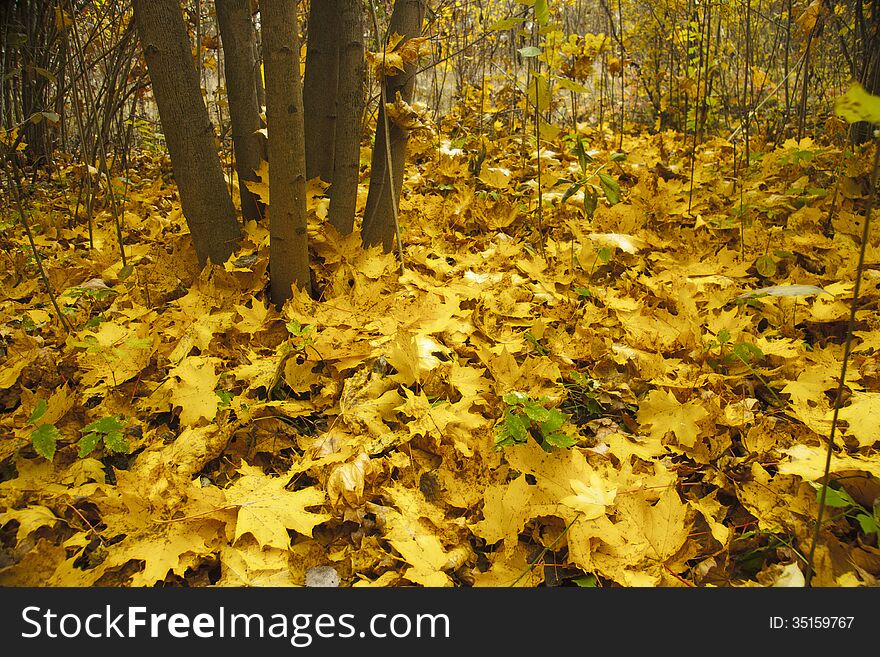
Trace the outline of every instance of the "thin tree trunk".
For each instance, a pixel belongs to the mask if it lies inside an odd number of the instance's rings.
[[[306,165],[306,175],[308,179],[319,177],[327,182],[331,182],[334,170],[335,138],[337,114],[337,98],[336,93],[339,68],[339,33],[338,0],[313,0],[309,14],[307,50],[303,88]]]
[[[262,110],[265,106],[266,102],[265,95],[265,87],[263,78],[262,61],[262,45],[261,30],[255,26],[254,31],[255,38],[254,51],[254,63],[253,80],[256,91],[256,95],[258,107]]]
[[[256,195],[249,191],[245,183],[257,180],[256,173],[264,156],[262,138],[257,132],[260,128],[259,108],[254,80],[254,50],[255,42],[250,9],[250,0],[216,0],[216,11],[224,55],[226,90],[229,104],[236,169],[239,181],[239,193],[243,220],[259,220],[264,212]]]
[[[386,252],[391,250],[395,235],[396,210],[402,186],[406,149],[409,131],[390,121],[387,139],[385,127],[386,120],[384,107],[380,101],[375,140],[372,153],[370,182],[362,227],[362,242],[368,246],[381,243]],[[396,0],[387,34],[399,34],[404,37],[403,41],[419,36],[425,12],[425,0]],[[385,102],[393,103],[398,93],[405,102],[411,101],[415,81],[416,63],[406,64],[403,73],[383,79],[383,95]],[[390,166],[393,177],[389,176],[389,164],[388,151],[390,151]]]
[[[216,264],[224,262],[235,249],[240,238],[240,232],[232,202],[227,190],[220,161],[215,146],[215,135],[201,94],[197,72],[178,0],[133,0],[134,18],[153,86],[153,90],[172,163],[173,173],[179,189],[182,209],[191,233],[199,262],[203,264],[209,259]]]
[[[332,225],[342,234],[352,233],[356,208],[360,162],[361,123],[364,105],[364,48],[362,18],[362,4],[360,0],[336,0],[339,13],[339,74],[337,88],[337,105],[344,109],[337,118],[336,125],[334,164],[332,184],[329,190],[330,203],[329,218]]]
[[[880,95],[880,27],[880,2],[875,0],[869,8],[871,14],[867,19],[864,15],[865,7],[857,2],[857,50],[861,56],[854,62],[861,70],[854,70],[852,77],[860,81],[866,91],[874,95]],[[871,139],[874,129],[870,123],[864,122],[858,122],[853,124],[850,132],[852,143],[858,145],[865,143]]]
[[[305,156],[304,150],[302,88],[299,72],[299,41],[296,17],[296,3],[289,0],[260,0],[266,87],[266,109],[269,139],[270,237],[270,277],[272,302],[279,307],[292,296],[292,285],[310,289],[307,242]]]

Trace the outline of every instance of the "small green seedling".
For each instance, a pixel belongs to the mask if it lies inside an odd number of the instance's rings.
[[[87,425],[81,431],[83,435],[78,442],[79,451],[78,456],[82,458],[88,455],[97,448],[98,444],[103,441],[105,449],[112,452],[126,454],[130,452],[130,446],[122,431],[125,425],[125,419],[121,416],[106,416]]]
[[[303,351],[312,344],[315,326],[311,324],[302,325],[295,318],[286,323],[286,327],[291,336],[292,345],[295,351]]]
[[[880,500],[875,501],[873,508],[869,510],[859,504],[842,488],[837,488],[826,486],[825,505],[831,508],[842,509],[845,517],[855,520],[858,524],[862,533],[866,535],[874,534],[876,543],[880,548]],[[817,490],[817,501],[821,500],[823,485],[813,484]]]
[[[57,440],[62,436],[55,425],[51,423],[39,423],[39,421],[45,414],[48,409],[48,403],[41,398],[36,404],[28,420],[28,424],[35,427],[30,435],[31,442],[36,452],[48,460],[52,460],[56,450]]]
[[[580,170],[580,177],[572,183],[562,196],[562,203],[579,191],[583,193],[583,210],[586,217],[591,218],[596,210],[600,190],[611,206],[620,201],[620,188],[616,180],[603,170],[607,165],[603,164],[591,171],[594,158],[587,152],[583,138],[578,136],[577,141],[571,152],[577,157]],[[623,161],[626,157],[625,153],[615,153],[611,155],[611,161]],[[594,178],[598,178],[598,185],[590,181]]]
[[[553,447],[566,448],[574,446],[578,441],[560,430],[569,418],[566,414],[557,409],[544,406],[551,400],[545,397],[533,399],[526,393],[514,391],[503,396],[503,400],[506,405],[503,419],[496,427],[495,443],[497,448],[519,444],[525,444],[530,436],[539,443],[544,450],[549,452]]]

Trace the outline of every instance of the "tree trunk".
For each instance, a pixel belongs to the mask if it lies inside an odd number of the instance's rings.
[[[865,8],[859,3],[857,9],[856,51],[862,53],[860,57],[854,62],[860,69],[853,71],[853,78],[859,80],[866,90],[873,95],[880,95],[880,27],[877,27],[880,20],[880,2],[874,2],[869,9],[871,15],[866,19],[864,12]],[[873,138],[874,126],[866,122],[858,122],[853,124],[850,132],[852,144],[859,145],[865,143]]]
[[[307,50],[303,88],[306,166],[306,175],[308,179],[319,177],[328,183],[332,180],[334,171],[335,138],[337,114],[337,88],[339,53],[339,31],[338,0],[313,0],[309,14]]]
[[[249,191],[245,182],[258,180],[256,174],[264,157],[262,138],[257,132],[260,128],[259,107],[257,103],[257,91],[254,82],[254,53],[255,41],[250,9],[250,0],[216,0],[216,12],[224,54],[226,89],[229,104],[236,168],[239,181],[239,191],[243,220],[259,220],[263,215],[264,211],[256,195]]]
[[[336,92],[338,106],[344,110],[337,116],[332,182],[329,192],[330,201],[329,218],[332,225],[342,234],[352,233],[357,200],[360,163],[361,126],[364,104],[364,49],[361,0],[336,0],[339,13],[339,74]]]
[[[134,18],[150,76],[163,130],[171,159],[174,177],[179,188],[182,210],[190,230],[199,262],[203,264],[209,259],[216,264],[222,264],[235,249],[240,238],[240,231],[215,146],[215,137],[201,93],[196,68],[178,0],[133,0]]]
[[[270,239],[270,277],[272,302],[279,307],[292,296],[292,284],[306,289],[310,288],[307,239],[305,157],[304,151],[302,89],[300,78],[299,45],[296,16],[296,2],[289,0],[260,0],[266,87],[266,109],[269,139]]]
[[[255,68],[254,73],[254,84],[256,91],[257,104],[261,111],[265,106],[266,102],[265,95],[265,89],[263,77],[262,62],[262,43],[261,30],[255,27],[254,32],[255,36],[254,53]]]
[[[51,59],[51,53],[57,34],[53,9],[47,4],[30,0],[18,3],[19,18],[27,39],[27,46],[21,49],[21,95],[22,107],[25,119],[33,116],[38,113],[50,111],[49,99],[50,91],[50,72],[55,68]],[[38,117],[23,125],[24,140],[27,146],[25,150],[30,162],[44,166],[50,164],[53,149],[52,140],[47,121]]]
[[[362,228],[362,242],[368,246],[381,243],[386,252],[391,250],[395,234],[395,216],[402,185],[404,163],[409,132],[390,121],[387,138],[385,127],[386,120],[384,107],[381,101],[371,162],[371,176]],[[411,38],[419,36],[425,12],[425,0],[396,0],[388,29],[388,35],[396,33],[404,37],[402,43]],[[416,63],[406,64],[404,71],[394,76],[385,78],[383,85],[384,102],[394,103],[398,91],[405,102],[411,101],[415,81]],[[389,166],[388,151],[390,151],[391,176],[389,176]]]

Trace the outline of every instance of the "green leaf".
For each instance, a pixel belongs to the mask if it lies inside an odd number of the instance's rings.
[[[548,418],[541,422],[540,428],[542,433],[546,435],[557,431],[566,422],[566,415],[557,409],[553,409],[548,412]]]
[[[577,443],[576,439],[563,433],[556,432],[544,436],[544,443],[553,447],[566,448],[572,447]]]
[[[97,432],[105,434],[122,429],[126,425],[117,416],[106,416],[87,425],[80,431],[85,432]]]
[[[585,181],[581,180],[572,184],[564,193],[561,199],[563,203],[580,190],[580,189],[585,183]]]
[[[759,360],[763,359],[764,355],[760,348],[750,343],[741,342],[733,345],[733,353],[744,363],[749,363],[755,360]]]
[[[3,76],[2,80],[5,82],[21,75],[22,70],[23,69],[19,66],[12,69],[6,74]],[[13,46],[14,44],[9,43]]]
[[[621,161],[625,161],[627,158],[627,153],[618,151],[614,151],[616,152],[611,153],[610,157],[611,161],[615,161],[616,162]]]
[[[830,507],[835,508],[848,508],[856,505],[854,501],[845,490],[841,489],[840,490],[828,487],[824,487],[826,490],[825,504]],[[821,499],[822,488],[821,485],[817,491],[817,502]]]
[[[534,11],[537,23],[541,26],[546,25],[549,20],[549,11],[548,0],[535,0]]]
[[[48,405],[46,401],[40,398],[37,402],[29,418],[28,423],[30,424],[34,424],[44,415],[48,408]]]
[[[756,269],[759,274],[764,277],[771,277],[775,275],[777,270],[777,266],[776,263],[770,255],[763,255],[756,259],[755,264]]]
[[[589,164],[594,161],[592,156],[587,151],[582,137],[578,136],[577,141],[571,152],[578,158],[579,165],[582,173],[586,174],[586,170]]]
[[[860,514],[855,518],[858,520],[862,533],[867,534],[876,533],[880,534],[880,526],[875,518],[866,514]]]
[[[527,394],[519,391],[512,391],[512,392],[505,394],[502,399],[507,405],[512,406],[519,404],[523,404],[529,401],[529,398]]]
[[[130,452],[130,447],[128,442],[121,431],[114,431],[105,435],[104,440],[104,444],[107,449],[113,452],[127,454]]]
[[[550,417],[550,411],[535,403],[531,403],[524,406],[524,411],[529,418],[530,419],[535,422],[540,423],[546,422]]]
[[[598,197],[592,185],[584,188],[584,211],[588,216],[592,216],[596,209],[598,202]],[[606,258],[605,262],[607,262]]]
[[[880,126],[880,97],[868,93],[857,81],[852,81],[847,91],[835,100],[835,112],[850,123],[865,121]]]
[[[35,67],[32,69],[42,77],[48,80],[54,84],[58,81],[56,77],[50,70],[43,68],[39,67]],[[56,123],[60,118],[57,113],[47,112],[42,112],[42,114],[48,118],[48,114],[52,114],[56,117],[54,120]]]
[[[598,175],[600,179],[601,186],[607,200],[613,205],[620,201],[620,189],[618,184],[613,177],[608,174],[603,172],[599,172]]]
[[[587,574],[579,577],[577,577],[572,580],[577,586],[582,587],[597,587],[598,582],[596,576],[591,574]]]
[[[154,340],[150,337],[145,337],[143,338],[129,338],[125,343],[126,346],[133,349],[149,349],[152,345]]]
[[[77,443],[79,448],[78,455],[81,459],[88,455],[95,449],[102,438],[102,434],[92,432],[81,437]]]
[[[597,254],[598,259],[604,264],[610,263],[611,255],[611,251],[609,247],[602,247],[598,249]]]
[[[504,424],[504,432],[513,439],[516,443],[526,442],[528,437],[528,429],[523,417],[509,412],[505,413]]]
[[[31,434],[31,440],[34,447],[38,454],[51,461],[55,455],[57,440],[62,436],[57,428],[52,424],[43,424],[35,429]]]
[[[537,47],[533,46],[528,46],[518,49],[518,53],[524,58],[528,58],[535,57],[541,54],[541,49]]]
[[[13,47],[18,47],[27,43],[28,43],[28,37],[26,33],[13,31],[9,33],[8,38],[8,44]]]
[[[235,394],[230,391],[219,389],[214,391],[217,396],[220,400],[220,408],[228,407]]]
[[[574,291],[579,297],[584,298],[591,298],[592,294],[589,288],[583,287],[574,287]]]

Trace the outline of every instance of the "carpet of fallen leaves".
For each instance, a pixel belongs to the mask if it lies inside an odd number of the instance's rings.
[[[841,362],[865,205],[869,156],[802,140],[769,147],[752,142],[754,166],[734,184],[732,144],[709,140],[697,149],[691,186],[688,139],[673,133],[626,137],[616,158],[588,131],[589,156],[620,186],[620,203],[600,199],[592,218],[584,213],[582,193],[564,194],[581,174],[570,140],[540,149],[541,214],[537,214],[539,153],[522,149],[522,137],[413,138],[400,210],[405,262],[335,233],[325,221],[327,202],[317,184],[309,196],[315,299],[300,292],[279,312],[267,302],[268,232],[251,222],[241,248],[224,267],[198,268],[165,160],[145,152],[116,183],[128,267],[123,269],[107,190],[97,198],[92,247],[78,194],[83,167],[69,165],[25,188],[29,215],[51,284],[73,329],[68,336],[56,318],[10,199],[2,216],[3,255],[0,328],[0,586],[256,586],[260,585],[425,586],[796,586],[803,583]],[[835,482],[816,555],[814,585],[875,586],[880,576],[877,521],[880,492],[880,317],[880,231],[869,242],[854,343],[831,466]],[[574,446],[542,448],[541,420],[562,415],[555,432]],[[512,432],[522,441],[499,448],[495,442]],[[453,134],[455,114],[439,134]]]

